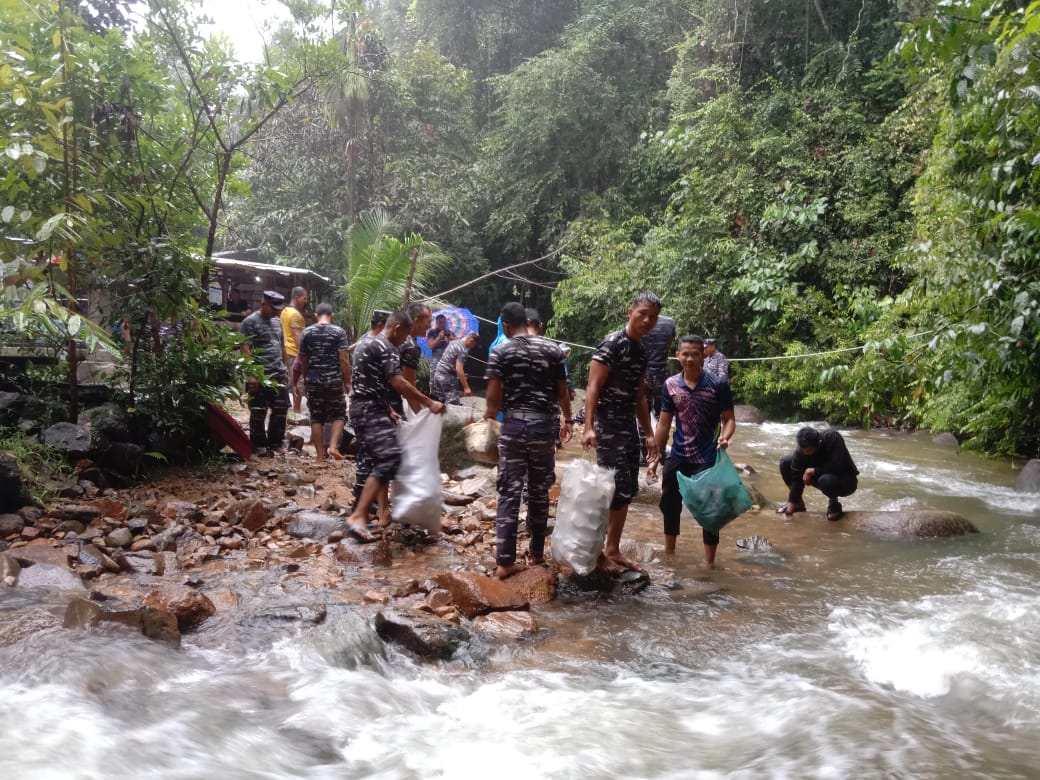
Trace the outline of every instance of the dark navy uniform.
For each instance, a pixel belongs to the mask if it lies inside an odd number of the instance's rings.
[[[458,339],[449,344],[437,365],[431,381],[431,391],[434,398],[447,404],[457,404],[461,397],[461,386],[456,371],[456,362],[461,361],[465,362],[469,351],[464,339]]]
[[[248,402],[250,413],[249,425],[251,445],[258,452],[266,448],[278,449],[283,442],[289,403],[287,380],[287,370],[282,358],[283,333],[278,315],[265,319],[258,311],[245,318],[240,325],[240,335],[250,338],[250,352],[254,359],[262,364],[266,376],[275,386],[261,386],[249,393]],[[265,426],[269,408],[271,413],[269,423]]]
[[[613,511],[629,504],[638,490],[640,446],[636,417],[636,403],[640,381],[643,377],[647,362],[645,350],[640,342],[633,339],[622,329],[607,336],[597,347],[592,359],[601,362],[610,368],[610,373],[600,392],[594,424],[598,465],[615,470],[615,491],[610,507]]]
[[[650,413],[656,417],[660,417],[661,409],[662,391],[665,379],[669,376],[668,363],[676,333],[676,326],[673,318],[661,315],[653,329],[640,341],[647,356],[647,366],[645,372],[645,393]]]
[[[349,342],[346,333],[342,328],[331,323],[320,322],[304,329],[300,338],[299,353],[307,358],[307,370],[305,378],[309,409],[313,423],[322,423],[345,419],[346,405],[344,391],[344,379],[339,359],[339,352],[348,350]]]
[[[503,385],[502,424],[498,440],[499,456],[497,527],[497,565],[508,566],[515,563],[518,520],[521,498],[526,481],[528,500],[527,527],[531,534],[530,553],[534,558],[542,558],[549,514],[549,490],[555,480],[555,441],[558,431],[554,410],[557,404],[559,383],[566,381],[563,354],[556,344],[536,336],[518,335],[494,348],[490,355],[486,379],[500,379]],[[450,346],[445,356],[450,357]]]
[[[381,334],[368,340],[355,350],[353,365],[349,415],[355,433],[371,460],[371,472],[363,477],[374,476],[384,485],[395,477],[401,459],[401,452],[396,433],[396,426],[390,415],[390,377],[401,374],[399,351]],[[363,485],[364,480],[358,473],[358,481]],[[359,461],[358,472],[363,467]]]

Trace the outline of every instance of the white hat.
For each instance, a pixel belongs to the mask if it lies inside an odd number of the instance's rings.
[[[571,350],[570,345],[564,342],[560,342],[559,347],[564,354],[568,354]]]

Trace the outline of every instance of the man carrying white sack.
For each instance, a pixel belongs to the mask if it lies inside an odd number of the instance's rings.
[[[500,319],[507,339],[491,352],[486,376],[487,382],[485,419],[494,420],[501,408],[503,420],[498,440],[499,458],[497,527],[496,577],[504,579],[528,567],[517,562],[517,534],[521,497],[526,480],[528,505],[527,527],[531,535],[527,561],[536,565],[543,562],[549,510],[549,490],[555,480],[555,441],[556,437],[554,407],[558,403],[562,413],[558,436],[564,443],[572,437],[571,409],[561,349],[552,342],[526,333],[527,311],[517,301],[503,305]]]

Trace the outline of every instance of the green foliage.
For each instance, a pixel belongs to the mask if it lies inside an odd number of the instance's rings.
[[[186,320],[190,325],[164,334],[156,351],[143,351],[134,365],[134,373],[125,378],[130,390],[130,411],[145,415],[152,423],[155,429],[176,443],[191,446],[208,441],[207,437],[199,437],[199,431],[204,429],[203,419],[207,403],[239,398],[241,388],[250,377],[263,381],[263,370],[240,352],[241,336],[221,325],[209,323],[203,317],[195,316]]]
[[[44,444],[36,437],[14,428],[0,426],[0,451],[9,452],[17,463],[27,495],[33,503],[42,504],[55,497],[55,485],[59,486],[67,482],[73,471],[62,450]]]
[[[402,307],[408,282],[412,281],[414,292],[412,300],[420,298],[423,284],[447,258],[431,243],[414,234],[399,239],[391,235],[397,226],[384,212],[376,211],[361,215],[348,233],[347,280],[341,292],[347,304],[350,331],[355,338],[367,330],[375,309],[398,309]],[[413,254],[415,259],[414,276],[411,276]]]

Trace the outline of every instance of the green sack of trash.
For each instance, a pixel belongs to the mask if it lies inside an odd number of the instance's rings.
[[[684,503],[700,526],[708,530],[716,532],[739,515],[753,507],[747,491],[733,463],[725,449],[719,449],[715,466],[689,477],[677,473],[679,489]]]

